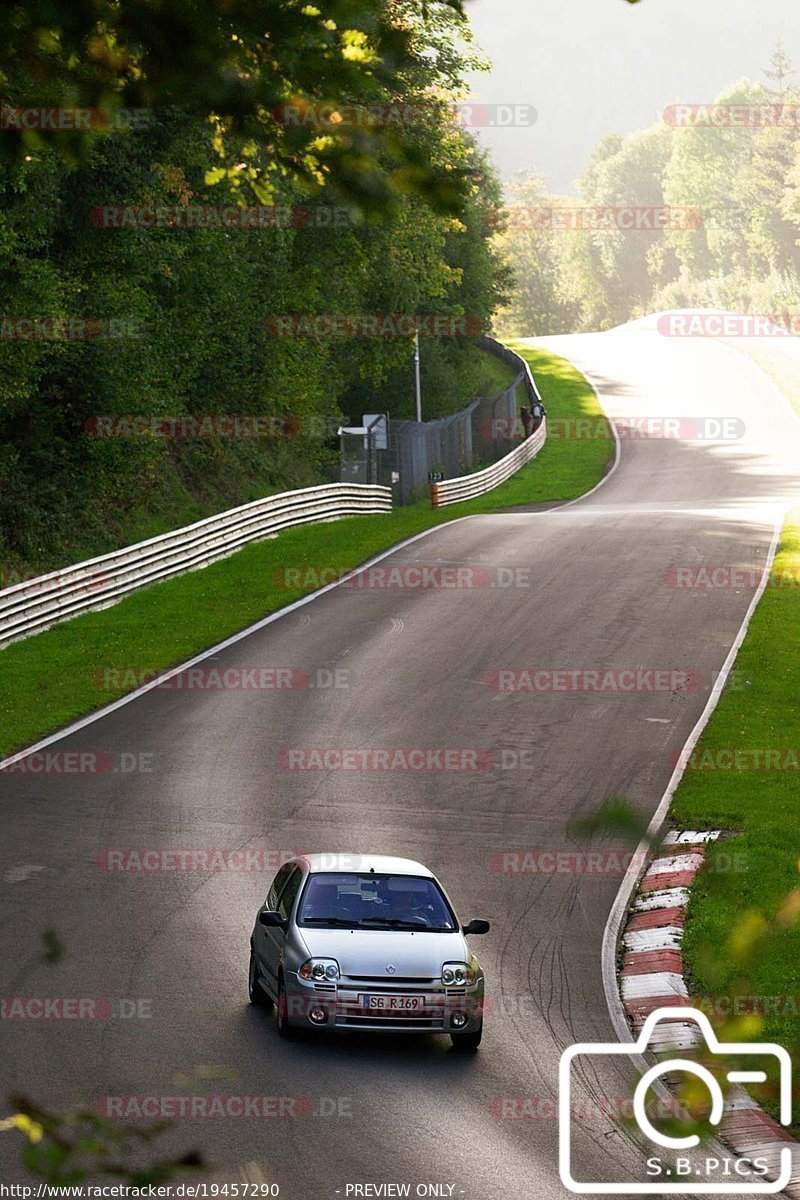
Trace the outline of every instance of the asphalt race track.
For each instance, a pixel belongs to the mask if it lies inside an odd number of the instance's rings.
[[[797,502],[798,423],[762,375],[729,347],[640,328],[547,340],[592,375],[612,417],[738,418],[747,430],[734,441],[624,437],[617,471],[588,498],[560,509],[471,518],[408,545],[383,564],[472,564],[479,586],[457,589],[338,588],[245,638],[205,667],[295,667],[336,672],[346,686],[216,692],[192,688],[153,690],[50,747],[51,752],[100,752],[131,769],[92,774],[3,772],[0,783],[7,826],[14,834],[0,849],[0,994],[5,997],[93,997],[141,1001],[136,1016],[78,1020],[10,1020],[2,1022],[3,1098],[17,1090],[57,1106],[104,1103],[102,1097],[206,1094],[309,1098],[284,1104],[285,1117],[178,1120],[163,1149],[201,1146],[219,1178],[273,1180],[290,1200],[333,1200],[357,1183],[444,1184],[469,1200],[561,1197],[555,1112],[560,1051],[573,1042],[613,1039],[600,977],[603,926],[622,878],[611,854],[602,873],[580,873],[568,824],[609,797],[624,796],[651,815],[752,599],[752,590],[677,588],[675,568],[764,563],[777,519],[788,501]],[[463,919],[488,918],[493,931],[472,941],[488,974],[491,1008],[481,1051],[473,1058],[451,1053],[449,1038],[359,1036],[280,1042],[271,1016],[246,1004],[249,929],[274,871],[102,871],[97,861],[114,848],[372,851],[421,859],[443,879]],[[312,747],[490,750],[492,764],[477,770],[288,770],[288,752]],[[574,1173],[584,1181],[643,1180],[646,1153],[624,1126],[598,1113],[575,1124]],[[547,689],[502,693],[494,671],[543,671],[639,671],[635,690]],[[579,1095],[612,1109],[632,1094],[632,1074],[603,1065],[580,1079]],[[25,1182],[18,1134],[0,1136],[0,1178]],[[41,934],[54,927],[68,952],[56,966],[41,961]],[[549,869],[556,851],[573,852],[562,873]],[[663,673],[690,672],[688,689]],[[593,849],[625,850],[608,838]],[[524,1121],[518,1097],[530,1097]]]

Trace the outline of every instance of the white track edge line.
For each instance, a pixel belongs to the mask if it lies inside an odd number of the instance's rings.
[[[616,957],[623,923],[631,897],[645,869],[649,849],[664,824],[672,798],[685,772],[689,757],[716,708],[761,597],[766,589],[776,555],[784,521],[791,506],[787,505],[777,513],[772,537],[760,581],[703,710],[685,743],[666,789],[624,877],[607,920],[601,950],[601,968],[607,1004],[616,1035],[621,1043],[634,1041],[620,998],[616,970]],[[644,1064],[643,1056],[636,1056],[640,1063]]]
[[[737,345],[732,345],[729,341],[725,343],[732,349],[759,374],[794,418],[800,422],[800,413],[789,397],[761,363],[755,360],[747,350]],[[800,370],[800,362],[797,362],[798,367]],[[787,356],[792,362],[791,356]]]
[[[593,391],[600,408],[612,431],[615,442],[615,451],[614,462],[606,474],[588,491],[580,496],[561,504],[556,505],[546,511],[550,512],[561,511],[587,499],[608,482],[616,472],[621,462],[621,441],[615,420],[611,418],[604,407],[599,387],[594,380],[591,374],[581,368],[571,364],[586,379]]]
[[[142,685],[114,701],[48,736],[29,747],[19,751],[0,762],[0,771],[57,741],[72,734],[112,713],[174,677],[259,631],[275,621],[289,615],[310,602],[341,586],[344,582],[361,573],[406,546],[423,538],[449,524],[455,524],[472,518],[473,514],[434,526],[396,544],[348,572],[344,576],[294,601],[201,652],[196,656],[158,674],[157,678]]]
[[[344,581],[362,573],[405,547],[452,525],[497,514],[471,514],[444,521],[397,543],[348,572],[344,577],[320,588],[250,625],[193,657],[161,673],[155,678],[103,707],[1,760],[0,772],[30,756],[98,721],[178,675],[292,613],[321,596],[341,586]],[[610,478],[617,469],[620,459],[620,440],[615,426],[605,413],[598,389],[590,377],[563,355],[559,355],[579,372],[588,382],[613,430],[616,442],[615,462],[607,474],[587,493],[555,508],[566,507],[590,496]],[[525,514],[532,517],[544,515],[554,509]]]
[[[713,714],[745,637],[752,617],[767,586],[785,518],[791,506],[787,505],[777,514],[774,530],[759,586],[749,606],[704,709],[685,743],[673,774],[634,857],[623,879],[606,923],[601,950],[601,970],[608,1011],[619,1043],[633,1043],[634,1039],[621,998],[616,969],[617,951],[630,900],[647,865],[639,865],[638,852],[648,854],[650,845],[666,819],[673,795],[685,771],[688,757]],[[642,1054],[632,1054],[629,1060],[641,1076],[650,1065]],[[727,1147],[715,1137],[711,1137],[706,1144],[709,1150],[724,1156]],[[662,1080],[658,1080],[652,1089],[664,1100],[673,1096]],[[740,1153],[734,1146],[731,1151],[738,1157]]]

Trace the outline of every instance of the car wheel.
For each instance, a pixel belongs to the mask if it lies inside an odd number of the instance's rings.
[[[263,989],[259,979],[255,957],[252,947],[251,946],[248,976],[248,992],[250,1003],[263,1008],[270,1009],[274,1006],[271,999]]]
[[[482,1040],[483,1024],[482,1022],[477,1030],[469,1032],[452,1032],[450,1035],[454,1049],[460,1052],[469,1053],[476,1052]]]
[[[277,1027],[279,1036],[285,1039],[293,1039],[297,1030],[290,1024],[288,1016],[288,1003],[284,985],[283,975],[281,973],[278,980],[277,1007]]]

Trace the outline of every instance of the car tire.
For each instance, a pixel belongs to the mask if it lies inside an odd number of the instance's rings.
[[[250,1003],[256,1006],[270,1010],[273,1006],[273,1001],[264,990],[259,979],[255,956],[251,946],[248,974],[248,994]]]
[[[483,1029],[482,1020],[478,1030],[467,1032],[451,1032],[450,1036],[454,1050],[463,1053],[472,1053],[476,1052],[481,1042]]]
[[[284,1039],[291,1040],[296,1036],[296,1030],[290,1023],[288,1019],[288,1008],[283,976],[281,973],[278,979],[278,986],[276,1010],[277,1027],[279,1036]]]

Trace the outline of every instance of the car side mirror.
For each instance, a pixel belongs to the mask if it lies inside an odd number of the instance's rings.
[[[285,932],[288,927],[288,920],[277,911],[261,910],[258,916],[258,921],[261,926],[271,928],[279,928]]]
[[[461,928],[464,935],[482,935],[488,933],[490,929],[490,922],[480,919],[474,919]]]

